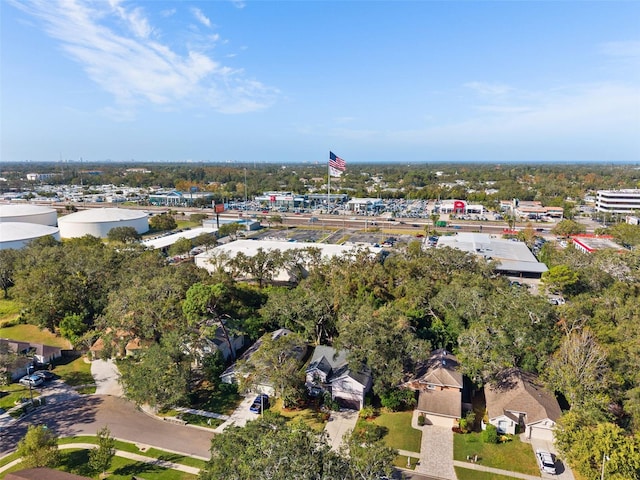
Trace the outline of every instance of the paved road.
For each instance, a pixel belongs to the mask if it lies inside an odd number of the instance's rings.
[[[131,403],[118,397],[98,395],[92,395],[73,398],[49,404],[35,411],[29,416],[4,430],[0,439],[0,452],[6,452],[14,448],[19,439],[23,437],[29,424],[45,424],[60,436],[85,435],[92,435],[105,425],[110,429],[111,435],[117,438],[145,445],[152,445],[165,450],[208,459],[210,443],[213,433],[209,431],[164,422],[141,412]]]

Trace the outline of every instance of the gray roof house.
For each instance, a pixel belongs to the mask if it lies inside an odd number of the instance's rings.
[[[200,352],[203,356],[212,353],[217,350],[221,353],[222,357],[226,360],[235,356],[237,351],[242,349],[244,345],[244,335],[236,335],[229,331],[229,341],[228,343],[222,327],[218,327],[213,336],[205,339]],[[230,349],[229,343],[232,345]]]
[[[524,372],[517,368],[511,368],[501,373],[498,378],[485,386],[485,396],[489,422],[497,427],[500,433],[515,434],[518,425],[526,434],[527,438],[532,438],[553,441],[553,430],[557,420],[562,413],[554,394],[545,389],[535,374]]]
[[[243,371],[239,364],[247,363],[251,363],[251,358],[260,348],[265,338],[270,336],[273,341],[293,333],[292,331],[282,328],[270,333],[266,333],[241,355],[241,357],[224,371],[220,376],[222,383],[237,384],[240,378],[246,378],[250,375],[247,372]],[[275,392],[273,386],[266,381],[257,380],[252,386],[252,390],[270,395],[274,395]],[[287,354],[301,362],[306,353],[306,346],[303,348],[296,348],[292,351]]]
[[[317,395],[325,391],[329,391],[333,400],[339,403],[343,408],[360,409],[364,406],[364,399],[367,392],[372,388],[372,378],[370,370],[364,366],[359,369],[354,369],[349,366],[347,359],[349,351],[343,350],[338,351],[328,346],[317,346],[306,370],[306,385],[310,392]]]

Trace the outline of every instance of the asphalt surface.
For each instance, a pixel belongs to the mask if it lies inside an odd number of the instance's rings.
[[[165,422],[142,412],[132,403],[117,397],[102,395],[91,395],[71,398],[41,407],[22,420],[2,430],[0,441],[0,452],[6,452],[13,449],[26,432],[28,425],[44,424],[59,436],[93,435],[104,426],[109,427],[112,437],[144,445],[151,445],[161,449],[202,458],[209,458],[210,441],[214,434],[209,431]]]

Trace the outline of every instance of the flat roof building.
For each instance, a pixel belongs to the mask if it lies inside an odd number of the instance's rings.
[[[443,236],[438,239],[437,247],[449,247],[480,256],[486,259],[497,262],[496,270],[505,274],[534,278],[540,278],[542,274],[548,270],[547,266],[543,263],[539,262],[524,242],[504,239],[496,235],[467,232],[461,232],[451,236]]]
[[[322,258],[328,258],[358,252],[362,247],[332,244],[328,244],[305,242],[294,242],[270,240],[265,241],[261,240],[238,240],[221,245],[195,256],[195,265],[213,272],[215,267],[211,260],[218,256],[222,258],[233,258],[240,253],[250,257],[257,255],[259,248],[266,252],[278,250],[282,252],[293,250],[302,250],[311,248],[319,250]],[[274,281],[289,282],[294,280],[293,275],[284,268],[274,276]],[[378,254],[384,249],[377,247],[368,247],[367,249],[373,254]],[[302,265],[303,270],[302,275],[304,276],[308,273]]]
[[[573,246],[584,253],[590,254],[598,250],[608,249],[623,250],[621,246],[613,240],[613,237],[608,235],[597,235],[583,234],[572,236],[571,238]]]
[[[640,189],[623,189],[621,190],[601,190],[597,191],[596,200],[596,211],[601,212],[617,214],[632,214],[635,212],[640,211]]]

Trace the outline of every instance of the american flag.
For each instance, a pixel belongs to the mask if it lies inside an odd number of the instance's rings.
[[[340,172],[344,172],[346,169],[346,162],[342,159],[334,154],[334,153],[330,151],[329,167],[333,170],[336,170]]]

